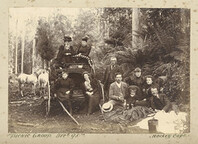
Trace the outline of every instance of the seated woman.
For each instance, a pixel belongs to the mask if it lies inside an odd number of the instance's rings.
[[[63,102],[66,101],[68,102],[69,110],[70,110],[70,114],[72,114],[72,107],[70,99],[71,99],[73,93],[74,83],[72,79],[68,78],[68,73],[65,71],[62,72],[62,77],[57,80],[54,85],[55,97],[56,97],[61,101]]]
[[[60,65],[64,67],[64,66],[68,66],[70,62],[71,63],[73,62],[72,55],[76,54],[75,53],[75,52],[72,46],[71,47],[72,38],[68,36],[64,36],[64,45],[62,45],[60,46],[59,51],[57,55],[57,59],[56,57],[57,61],[61,64]]]
[[[98,107],[100,100],[100,96],[98,88],[99,88],[99,82],[95,79],[90,77],[88,72],[84,72],[83,74],[84,80],[85,80],[83,84],[83,88],[87,104],[88,108],[87,106],[88,110],[88,115],[92,113],[94,111],[96,107]]]

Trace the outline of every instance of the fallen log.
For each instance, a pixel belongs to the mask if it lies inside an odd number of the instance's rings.
[[[27,123],[17,122],[18,125],[27,126],[35,127],[36,125],[35,124]]]
[[[26,101],[12,101],[9,103],[14,104],[26,103],[24,102]]]

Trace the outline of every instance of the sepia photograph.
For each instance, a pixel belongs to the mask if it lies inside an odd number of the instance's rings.
[[[190,58],[191,10],[186,8],[140,8],[118,7],[84,8],[28,7],[19,8],[9,8],[8,41],[8,133],[69,133],[100,134],[181,134],[190,133]]]

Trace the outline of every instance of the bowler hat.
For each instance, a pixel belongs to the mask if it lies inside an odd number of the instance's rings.
[[[88,36],[84,36],[82,39],[82,41],[86,41],[87,42],[89,38]]]
[[[64,36],[64,42],[68,41],[67,42],[73,41],[71,40],[73,39],[69,36]]]
[[[109,102],[103,104],[101,109],[102,109],[103,112],[110,112],[113,108],[113,104]]]

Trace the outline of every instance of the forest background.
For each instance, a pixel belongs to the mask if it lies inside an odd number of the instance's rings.
[[[59,46],[63,44],[63,35],[72,35],[74,48],[81,40],[82,36],[87,35],[90,37],[89,44],[93,45],[90,55],[94,62],[96,70],[96,77],[101,80],[103,76],[104,69],[109,63],[109,58],[113,55],[118,58],[118,62],[121,66],[124,72],[124,76],[126,76],[133,71],[135,67],[139,67],[142,69],[143,75],[151,74],[157,77],[160,76],[166,76],[167,78],[164,91],[171,100],[176,102],[179,104],[189,104],[190,100],[190,9],[167,9],[113,8],[70,9],[44,8],[12,8],[9,12],[9,56],[8,69],[9,75],[16,75],[20,73],[32,73],[38,69],[49,67],[50,61],[55,58],[59,48]]]

